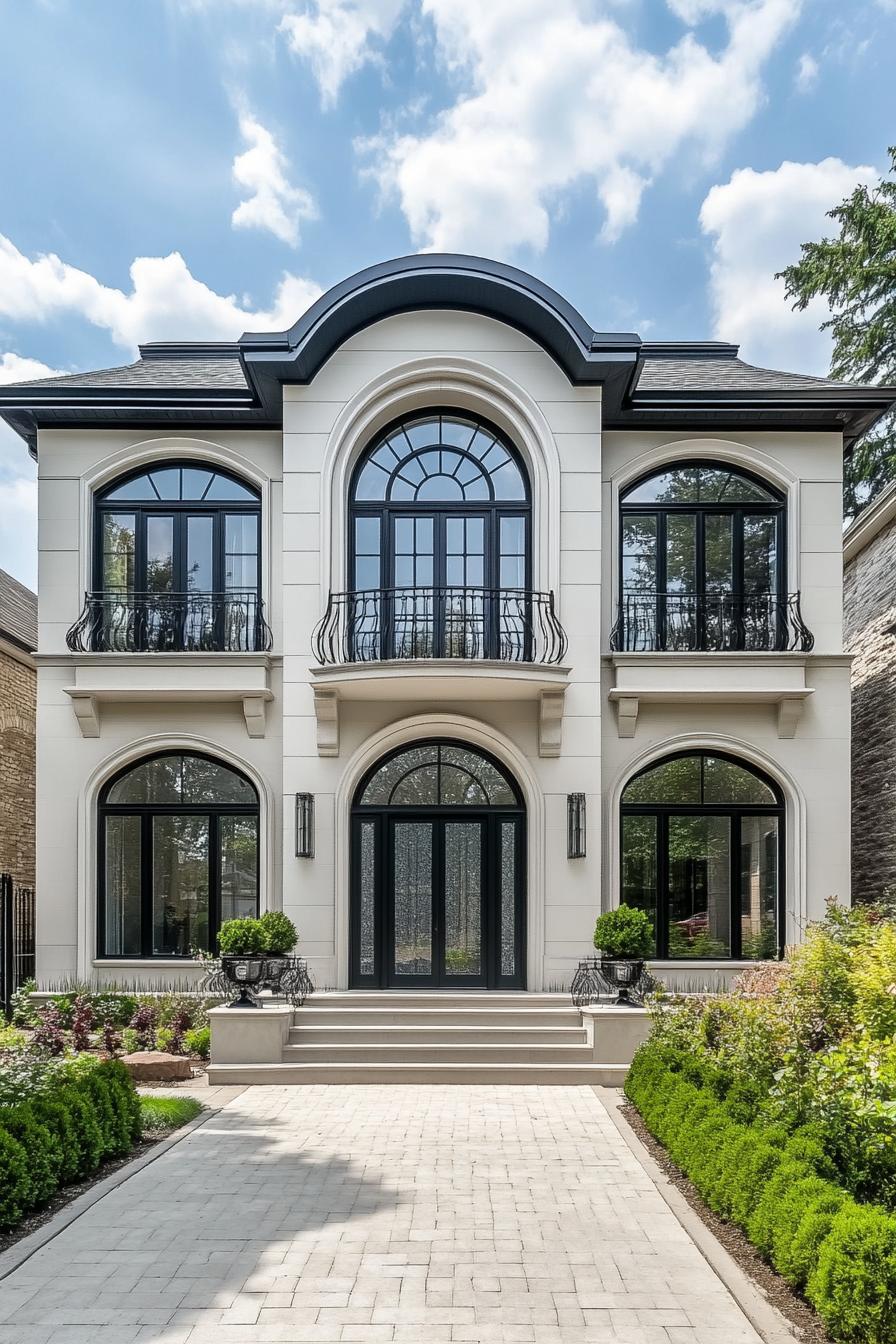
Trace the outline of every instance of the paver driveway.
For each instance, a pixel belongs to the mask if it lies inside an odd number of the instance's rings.
[[[295,1344],[317,1341],[533,1341],[537,1344],[757,1344],[759,1337],[684,1231],[617,1130],[597,1093],[587,1087],[358,1087],[249,1088],[172,1149],[99,1201],[0,1284],[0,1344]]]

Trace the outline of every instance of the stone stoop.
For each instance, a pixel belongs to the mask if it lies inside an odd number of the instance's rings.
[[[210,1084],[484,1084],[621,1086],[635,1048],[649,1031],[645,1011],[600,1006],[581,1010],[573,1006],[567,994],[508,992],[382,992],[346,991],[317,993],[298,1011],[273,1002],[260,1009],[214,1009],[211,1013],[211,1061],[208,1071]]]

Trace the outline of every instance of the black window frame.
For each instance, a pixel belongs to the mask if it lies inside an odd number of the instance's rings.
[[[222,598],[230,591],[242,593],[253,592],[257,603],[262,599],[262,538],[261,523],[262,501],[258,487],[231,470],[206,459],[184,459],[149,462],[108,482],[95,493],[93,499],[93,586],[95,593],[114,594],[122,589],[105,587],[103,569],[104,516],[111,514],[133,514],[135,518],[134,581],[131,592],[146,593],[146,531],[148,517],[174,515],[172,593],[187,593],[187,518],[196,516],[211,517],[213,530],[212,565],[212,585],[210,589],[194,590],[198,593]],[[189,499],[167,500],[116,500],[108,498],[109,493],[149,473],[174,468],[207,471],[232,481],[254,496],[254,500],[213,501]],[[256,583],[254,589],[243,588],[228,590],[225,584],[226,515],[250,516],[256,518]]]
[[[349,958],[351,987],[359,989],[420,988],[435,989],[526,989],[527,812],[521,788],[508,768],[487,750],[459,739],[436,737],[405,743],[380,757],[364,774],[355,789],[351,809]],[[439,823],[466,819],[481,823],[486,839],[482,854],[484,923],[482,928],[483,964],[479,983],[471,985],[462,976],[439,976],[436,968],[444,952],[444,928],[433,936],[433,974],[424,977],[402,976],[399,984],[393,984],[389,969],[394,933],[394,913],[388,889],[395,820],[432,822],[434,826],[433,872],[438,873],[442,857],[443,833]],[[441,804],[397,803],[374,804],[361,802],[366,787],[386,763],[416,747],[452,747],[468,751],[489,762],[509,784],[515,797],[512,803]],[[502,974],[500,928],[500,859],[502,819],[514,823],[514,975]],[[361,828],[364,823],[373,824],[374,850],[374,972],[365,975],[360,968],[361,936]],[[433,903],[444,898],[433,886]]]
[[[220,927],[221,869],[220,818],[230,816],[251,816],[256,820],[256,915],[260,908],[260,865],[261,841],[260,799],[256,787],[243,771],[211,754],[184,748],[173,748],[142,756],[120,769],[103,785],[97,805],[97,870],[96,957],[97,961],[191,961],[190,954],[153,952],[152,846],[153,820],[156,816],[188,815],[209,817],[209,951],[214,954],[217,948],[217,934]],[[139,767],[151,761],[176,756],[184,756],[203,760],[229,771],[245,782],[255,794],[255,805],[222,803],[108,803],[108,795],[116,783]],[[140,854],[141,953],[109,953],[105,951],[106,877],[106,845],[107,819],[112,816],[138,816],[140,820],[141,848]]]
[[[777,818],[778,840],[776,910],[776,950],[778,959],[783,955],[786,938],[785,918],[786,868],[786,807],[783,792],[778,784],[764,771],[734,754],[709,748],[696,748],[671,753],[653,760],[628,779],[620,795],[618,836],[619,840],[619,902],[623,900],[625,818],[629,816],[647,816],[656,818],[655,959],[693,962],[697,964],[708,961],[742,961],[741,885],[742,857],[741,823],[744,816],[773,816]],[[675,957],[669,955],[669,866],[668,821],[671,816],[722,816],[730,819],[730,945],[728,953],[702,957]],[[704,759],[708,757],[729,762],[755,777],[771,790],[776,800],[774,804],[625,803],[625,793],[634,782],[667,762],[691,758]]]
[[[787,556],[788,500],[779,487],[750,469],[708,457],[697,457],[666,462],[640,475],[619,493],[617,563],[619,625],[623,628],[626,596],[637,597],[637,589],[626,590],[624,571],[625,519],[632,516],[653,516],[656,521],[656,583],[656,640],[652,651],[667,651],[667,521],[670,516],[695,515],[695,580],[694,591],[701,627],[698,632],[697,651],[718,651],[706,639],[705,618],[699,611],[721,595],[706,592],[705,553],[705,531],[707,514],[732,516],[732,572],[731,597],[734,604],[749,596],[744,591],[744,545],[743,524],[745,516],[774,514],[776,519],[776,582],[770,593],[778,602],[779,641],[783,636],[788,591]],[[646,483],[669,472],[696,468],[722,471],[751,482],[769,493],[771,500],[750,502],[629,502],[629,496]]]

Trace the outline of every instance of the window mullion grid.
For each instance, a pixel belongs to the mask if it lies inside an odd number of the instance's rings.
[[[742,927],[741,908],[742,904],[741,887],[741,832],[742,812],[732,814],[730,824],[731,829],[730,838],[731,849],[730,862],[731,872],[730,927],[729,940],[731,960],[740,960],[742,946]]]
[[[739,509],[733,514],[731,539],[732,551],[732,578],[733,612],[736,649],[741,650],[746,647],[746,595],[744,585],[744,509]]]
[[[667,516],[662,510],[655,514],[656,557],[655,561],[656,571],[656,633],[655,648],[666,651],[668,643],[668,604],[667,581]]]
[[[141,948],[144,959],[154,957],[153,936],[153,853],[154,831],[153,825],[154,815],[150,810],[141,814]]]
[[[707,637],[706,562],[705,531],[706,511],[698,510],[694,513],[695,523],[695,626],[696,646],[697,650],[705,650]]]

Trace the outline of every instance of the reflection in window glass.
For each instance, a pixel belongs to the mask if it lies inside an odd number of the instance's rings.
[[[623,519],[622,580],[625,591],[655,591],[657,584],[656,556],[657,530],[656,516],[651,515],[628,515]]]
[[[103,515],[103,545],[102,568],[104,590],[134,591],[135,530],[136,522],[134,514],[111,513]]]
[[[623,903],[645,911],[656,929],[657,839],[657,818],[650,816],[624,816],[622,831],[622,855],[621,898]]]
[[[740,884],[741,916],[741,949],[743,958],[752,960],[776,957],[778,943],[777,920],[779,847],[778,842],[778,818],[773,816],[744,816],[741,823]]]
[[[633,503],[751,504],[775,500],[775,495],[769,489],[727,467],[699,466],[685,466],[658,474],[642,482],[626,494],[626,501]]]
[[[766,782],[753,772],[725,758],[706,756],[704,760],[704,778],[703,801],[710,804],[752,804],[775,805],[776,799],[774,792]]]
[[[671,816],[668,822],[668,916],[670,957],[727,957],[730,951],[731,873],[730,818],[716,816]]]
[[[153,955],[188,956],[192,947],[205,948],[209,946],[209,818],[203,815],[178,814],[152,817],[152,871]]]
[[[393,864],[394,902],[394,937],[393,952],[395,973],[399,976],[430,975],[432,967],[432,824],[428,822],[397,822],[394,828]]]
[[[258,905],[258,819],[254,816],[225,815],[219,819],[221,921],[233,918],[246,918],[255,916]]]
[[[701,799],[701,758],[697,756],[684,756],[664,761],[633,779],[626,787],[623,798],[624,803],[699,803]]]
[[[381,501],[397,502],[520,501],[526,498],[525,480],[518,462],[507,446],[497,440],[494,434],[461,417],[429,416],[404,423],[371,448],[354,482],[354,500],[370,502]]]
[[[105,951],[108,956],[141,956],[141,822],[138,816],[112,816],[107,821],[105,864]]]

